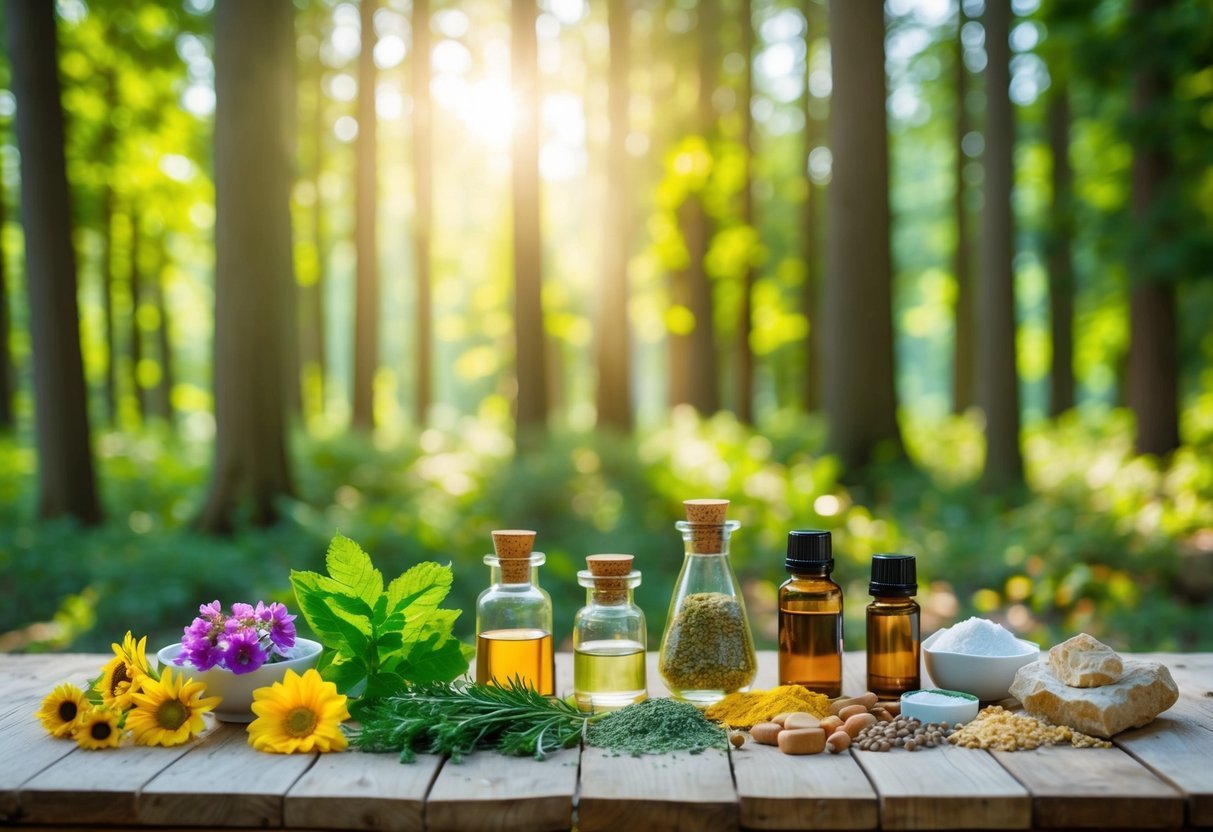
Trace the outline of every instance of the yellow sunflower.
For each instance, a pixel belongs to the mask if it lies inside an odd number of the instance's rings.
[[[91,707],[87,701],[84,692],[74,685],[65,683],[58,686],[44,699],[36,715],[48,733],[57,738],[70,737],[80,719]]]
[[[137,744],[168,747],[182,744],[206,728],[202,715],[211,710],[220,702],[220,697],[203,698],[204,683],[192,681],[180,673],[174,678],[171,668],[165,668],[161,679],[157,680],[147,677],[142,680],[140,690],[132,695],[134,706],[127,717],[126,724]]]
[[[119,711],[128,710],[132,705],[132,696],[139,688],[142,679],[147,677],[131,678],[130,667],[122,657],[115,657],[104,665],[101,677],[95,682],[94,689],[102,698],[105,707]]]
[[[127,675],[133,682],[144,676],[156,677],[157,675],[151,668],[146,657],[146,647],[147,637],[137,640],[133,636],[131,632],[127,631],[122,644],[115,643],[111,644],[115,657],[123,659],[127,667]]]
[[[83,713],[73,733],[73,737],[81,748],[92,750],[118,747],[122,734],[119,724],[120,714],[108,708],[93,708]]]
[[[249,743],[255,750],[277,753],[344,751],[348,743],[340,728],[341,722],[349,718],[345,696],[338,694],[334,683],[323,681],[316,669],[309,669],[301,676],[288,668],[282,682],[254,690],[252,710],[257,717],[248,727]]]

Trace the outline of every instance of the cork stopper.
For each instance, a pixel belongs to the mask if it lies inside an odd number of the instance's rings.
[[[532,553],[536,532],[529,530],[495,530],[491,532],[495,553],[500,562],[503,583],[529,583],[531,569],[530,558]]]
[[[692,552],[699,554],[713,554],[723,551],[724,527],[729,501],[721,499],[692,499],[684,501],[687,520],[691,526],[692,544]]]
[[[627,554],[598,554],[586,556],[586,563],[592,575],[596,578],[594,589],[596,599],[603,603],[613,603],[623,600],[626,596],[627,582],[623,579],[630,574],[632,569],[633,555]]]

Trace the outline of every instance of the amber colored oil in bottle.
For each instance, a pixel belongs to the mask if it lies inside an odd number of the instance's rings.
[[[896,698],[906,691],[920,689],[919,653],[920,649],[920,608],[912,597],[917,591],[915,558],[909,555],[882,554],[873,556],[869,591],[873,598],[867,609],[867,688],[881,698]]]
[[[779,587],[778,664],[779,684],[797,684],[830,697],[841,696],[842,679],[843,599],[842,588],[829,577],[833,566],[830,532],[816,530],[803,530],[789,532],[786,566],[792,576]]]
[[[502,684],[517,677],[543,695],[554,695],[554,663],[552,635],[546,631],[537,629],[503,629],[481,632],[477,639],[476,666],[476,682],[480,684],[491,684],[495,680]]]

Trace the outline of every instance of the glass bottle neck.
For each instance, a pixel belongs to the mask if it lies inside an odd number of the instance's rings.
[[[831,576],[832,570],[823,566],[815,568],[803,567],[798,567],[793,569],[786,570],[792,579],[801,579],[832,580]]]
[[[501,565],[490,566],[490,583],[497,585],[513,586],[522,587],[539,585],[539,571],[538,566],[530,566],[526,580],[521,581],[517,580],[506,581]],[[521,577],[516,575],[510,577]]]
[[[917,604],[913,596],[872,596],[872,599],[871,606],[917,608]]]
[[[587,606],[608,606],[613,607],[633,605],[634,594],[632,589],[604,591],[593,588],[587,588],[586,601]]]

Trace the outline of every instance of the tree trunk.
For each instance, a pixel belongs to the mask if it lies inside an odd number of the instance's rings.
[[[1073,227],[1072,171],[1069,160],[1070,105],[1068,88],[1061,79],[1055,78],[1049,93],[1047,120],[1052,158],[1052,194],[1046,263],[1049,277],[1052,348],[1050,383],[1050,415],[1055,418],[1074,406],[1073,336],[1074,280],[1071,250]]]
[[[64,131],[53,4],[37,0],[7,0],[6,29],[13,92],[17,101],[16,134],[20,156],[22,222],[25,236],[26,278],[34,372],[36,436],[39,466],[38,516],[47,518],[70,515],[87,524],[98,523],[102,517],[95,485],[79,332],[76,264],[71,235],[71,213],[64,157]]]
[[[355,239],[357,268],[356,277],[352,422],[354,429],[368,431],[374,428],[373,383],[378,363],[379,297],[376,230],[377,214],[377,156],[375,99],[376,69],[373,59],[375,40],[373,17],[378,0],[360,0],[360,11],[362,39],[358,62],[358,90],[357,109]]]
[[[608,84],[609,133],[607,155],[608,176],[603,257],[603,284],[598,317],[596,350],[597,366],[597,421],[599,426],[625,433],[632,429],[630,329],[628,317],[630,233],[629,203],[630,195],[630,166],[625,141],[629,130],[630,86],[629,79],[631,12],[629,0],[609,0],[608,17],[610,62]]]
[[[879,3],[832,0],[828,8],[833,82],[829,134],[833,155],[832,179],[828,192],[827,266],[823,302],[823,404],[829,430],[829,447],[847,467],[863,466],[874,458],[901,454],[901,441],[897,422],[893,356],[892,279],[886,110],[883,6]]]
[[[128,216],[130,227],[129,262],[129,287],[131,299],[131,312],[129,322],[129,369],[132,392],[135,399],[138,415],[141,423],[146,421],[148,411],[147,392],[141,380],[140,365],[144,362],[142,330],[139,320],[139,310],[143,300],[143,276],[141,270],[142,245],[140,227],[140,219],[137,212],[132,210]]]
[[[312,166],[314,200],[311,218],[311,234],[315,252],[315,268],[314,279],[304,294],[304,315],[307,322],[303,346],[305,358],[315,375],[317,407],[322,416],[326,410],[327,355],[325,288],[327,283],[328,243],[322,188],[325,154],[325,143],[328,130],[325,109],[326,96],[323,88],[324,68],[317,57],[315,68],[315,105],[312,115],[313,153]]]
[[[955,45],[955,104],[956,110],[954,144],[955,155],[953,208],[956,237],[953,266],[956,284],[954,320],[953,413],[962,414],[974,404],[974,311],[971,239],[964,173],[967,160],[963,148],[963,141],[970,129],[967,107],[969,83],[968,71],[964,61],[964,49],[961,33],[966,20],[962,3],[958,11],[958,24]]]
[[[412,15],[413,49],[412,60],[412,78],[414,129],[413,154],[415,185],[415,206],[414,245],[417,288],[416,303],[416,384],[415,421],[419,428],[426,426],[433,399],[432,367],[433,363],[431,250],[433,206],[433,141],[430,56],[431,48],[429,0],[414,0]]]
[[[706,257],[713,234],[713,225],[701,194],[692,193],[683,207],[683,235],[689,258],[686,278],[687,304],[695,323],[688,337],[688,402],[702,414],[710,415],[719,410],[719,374],[715,332],[713,285],[706,268]],[[697,131],[709,144],[709,153],[716,131],[716,116],[712,98],[718,79],[720,24],[718,3],[701,2],[698,7],[698,26],[691,31],[698,41],[698,86]]]
[[[113,302],[113,227],[115,196],[110,176],[106,176],[101,186],[100,205],[100,230],[101,234],[100,275],[104,333],[106,352],[104,367],[104,398],[107,425],[112,429],[117,427],[118,400],[117,377],[118,350]],[[98,141],[98,155],[109,172],[113,173],[115,158],[116,129],[111,119],[107,118],[103,123]],[[107,113],[112,113],[117,105],[117,83],[112,69],[102,73],[105,80],[105,105]]]
[[[754,146],[752,109],[754,36],[752,0],[741,0],[740,5],[742,40],[742,53],[745,63],[740,100],[742,123],[742,140],[745,169],[742,191],[742,222],[749,227],[754,228],[753,170]],[[737,344],[737,396],[736,411],[737,417],[743,424],[754,424],[754,355],[751,347],[753,290],[756,274],[748,256],[743,275],[742,297],[740,301]]]
[[[1150,258],[1146,252],[1138,252],[1130,263],[1132,288],[1129,303],[1130,344],[1127,365],[1126,401],[1137,417],[1137,452],[1164,456],[1179,447],[1177,327],[1173,270]],[[1139,128],[1132,164],[1131,183],[1131,213],[1138,227],[1147,229],[1152,239],[1170,237],[1172,232],[1161,225],[1157,215],[1168,200],[1174,164],[1166,136]],[[1135,118],[1144,121],[1160,104],[1171,99],[1173,85],[1164,62],[1165,54],[1159,49],[1145,51],[1135,72],[1132,108]],[[1138,19],[1163,15],[1174,8],[1173,0],[1133,0],[1132,16]]]
[[[997,492],[1022,482],[1023,468],[1019,441],[1020,425],[1018,379],[1016,360],[1016,315],[1013,267],[1013,225],[1012,206],[1014,123],[1009,90],[1009,34],[1011,18],[1010,3],[987,3],[984,22],[987,57],[987,124],[985,146],[985,194],[982,218],[981,263],[978,291],[978,400],[985,416],[987,447],[982,484]]]
[[[803,237],[804,279],[801,302],[808,329],[806,340],[805,373],[803,388],[804,411],[811,413],[820,409],[822,330],[820,318],[822,257],[821,252],[822,230],[820,226],[820,190],[808,174],[808,156],[819,145],[822,137],[822,126],[815,115],[809,84],[811,72],[809,61],[812,44],[821,26],[819,6],[814,0],[806,0],[804,11],[806,24],[805,43],[805,147],[803,163],[806,174],[806,194]]]
[[[516,121],[512,140],[515,313],[517,411],[516,442],[519,450],[526,450],[545,432],[548,418],[548,398],[544,324],[541,293],[542,279],[542,254],[540,230],[538,81],[535,1],[531,0],[512,0],[511,51],[511,80],[516,100]]]
[[[158,319],[157,336],[157,344],[160,372],[156,402],[156,413],[172,427],[174,421],[174,410],[172,400],[172,391],[175,384],[174,363],[171,344],[171,320],[167,300],[165,282],[168,263],[168,254],[163,231],[161,231],[156,241],[157,268],[153,279],[150,283]]]
[[[16,370],[11,350],[11,316],[7,280],[7,251],[4,245],[4,231],[7,221],[7,214],[2,177],[0,177],[0,431],[10,432],[15,425],[13,402],[17,384]]]
[[[292,492],[286,444],[286,338],[295,319],[289,304],[293,277],[290,206],[291,176],[288,102],[282,92],[283,77],[293,73],[293,7],[288,0],[249,3],[244,0],[217,0],[214,11],[216,112],[215,131],[216,254],[214,360],[216,436],[211,488],[198,525],[205,531],[230,532],[236,503],[246,495],[252,500],[252,522],[263,526],[277,519],[276,498]]]

